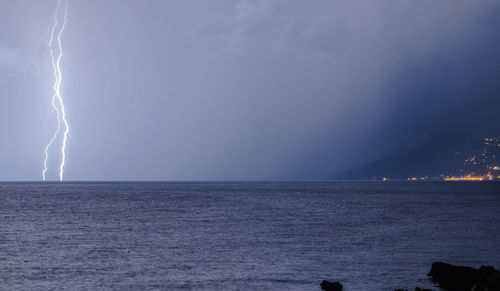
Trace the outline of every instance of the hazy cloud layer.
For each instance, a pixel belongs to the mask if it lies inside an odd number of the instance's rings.
[[[483,115],[482,106],[465,116],[472,104],[498,104],[499,6],[495,1],[228,1],[96,1],[70,0],[69,20],[64,40],[65,57],[63,67],[65,76],[63,87],[72,128],[67,173],[67,179],[297,179],[323,178],[336,171],[355,166],[384,155],[407,134],[419,136],[440,124],[457,122],[462,117],[469,121]],[[23,62],[8,68],[7,62],[16,58],[8,52],[17,52],[25,59],[34,54],[34,64],[26,76],[21,101],[16,107],[19,77],[0,81],[0,132],[5,139],[0,146],[0,179],[39,179],[43,145],[48,136],[44,128],[53,129],[53,120],[44,125],[50,106],[51,67],[47,52],[39,41],[50,24],[56,1],[6,1],[1,3],[0,58],[1,73],[22,69]]]

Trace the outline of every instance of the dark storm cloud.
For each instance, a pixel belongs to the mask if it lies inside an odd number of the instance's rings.
[[[70,16],[65,40],[64,87],[72,130],[67,172],[68,179],[259,179],[322,178],[336,171],[355,166],[384,155],[404,136],[420,136],[439,124],[494,122],[492,105],[498,106],[499,5],[491,1],[229,1],[192,2],[183,1],[70,1]],[[49,107],[50,81],[50,65],[45,51],[29,75],[21,107],[13,111],[16,82],[1,81],[3,136],[9,136],[1,147],[3,164],[0,172],[5,179],[38,179],[44,134],[42,125]],[[21,16],[1,18],[5,23],[0,46],[0,61],[4,63],[15,58],[10,53],[19,51],[22,58],[26,58],[50,22],[52,11],[50,5],[36,1],[22,1],[15,5],[3,4],[5,14]]]

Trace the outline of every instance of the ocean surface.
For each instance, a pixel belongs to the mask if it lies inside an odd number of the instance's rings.
[[[426,277],[432,262],[440,261],[477,267],[484,265],[500,266],[500,183],[358,183],[61,183],[0,183],[0,290],[305,290],[320,290],[319,283],[323,280],[340,281],[346,290],[392,290],[396,288],[435,287]]]

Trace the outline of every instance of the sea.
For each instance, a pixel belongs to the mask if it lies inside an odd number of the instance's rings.
[[[500,182],[405,182],[249,183],[91,182],[67,183],[0,183],[0,290],[320,290],[321,280],[338,281],[348,290],[384,290],[424,288],[439,289],[426,277],[432,263],[438,261],[475,267],[486,265],[500,267]]]

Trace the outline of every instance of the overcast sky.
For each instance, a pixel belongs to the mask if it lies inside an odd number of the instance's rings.
[[[217,0],[205,1],[69,0],[68,21],[63,37],[62,90],[71,130],[65,172],[65,180],[233,180],[320,179],[384,156],[409,133],[424,133],[441,124],[480,121],[495,125],[500,89],[500,2],[495,0],[382,1]],[[0,180],[40,180],[43,167],[44,149],[56,125],[54,116],[49,117],[53,76],[48,46],[49,36],[57,1],[0,0],[0,176]],[[48,179],[56,179],[59,157],[56,144],[50,153]]]

